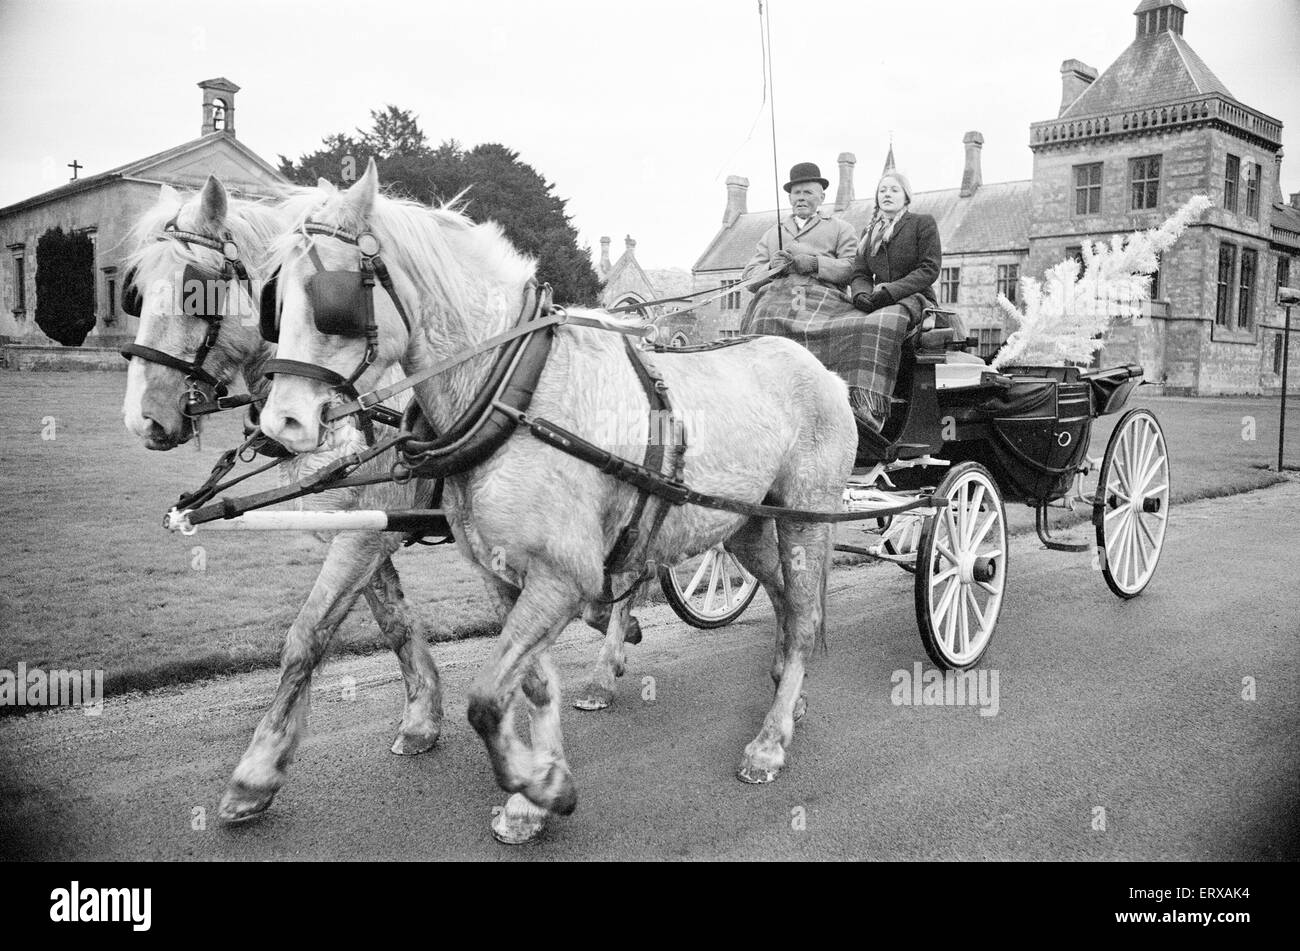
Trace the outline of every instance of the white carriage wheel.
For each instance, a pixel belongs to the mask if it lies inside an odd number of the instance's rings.
[[[978,463],[966,462],[951,468],[934,493],[936,514],[926,519],[919,544],[914,592],[918,625],[928,656],[944,669],[965,669],[978,663],[990,644],[1003,601],[1006,575],[1007,533],[1004,506],[996,483],[988,470]]]
[[[681,619],[695,627],[709,629],[728,625],[743,613],[757,593],[758,582],[721,543],[707,550],[700,556],[660,570],[660,583],[668,602]]]
[[[1170,471],[1166,442],[1156,417],[1146,408],[1130,410],[1121,418],[1109,440],[1100,473],[1093,515],[1098,549],[1104,554],[1101,566],[1107,585],[1119,597],[1129,599],[1141,593],[1151,580],[1162,551],[1169,509],[1170,491]]]

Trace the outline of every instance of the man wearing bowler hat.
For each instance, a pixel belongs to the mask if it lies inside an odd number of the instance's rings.
[[[815,163],[803,162],[792,167],[789,180],[783,187],[790,196],[792,212],[764,233],[742,275],[742,281],[750,282],[750,289],[757,292],[771,269],[784,268],[776,277],[785,279],[787,285],[821,285],[841,292],[851,280],[858,239],[853,227],[820,208],[829,184]]]

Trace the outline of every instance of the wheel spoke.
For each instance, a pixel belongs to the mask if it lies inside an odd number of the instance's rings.
[[[959,571],[957,567],[953,566],[933,575],[932,581],[932,585],[936,585],[942,581],[958,575]]]
[[[723,556],[719,560],[724,563],[724,568],[721,572],[721,576],[724,592],[724,609],[729,611],[734,605],[731,578],[733,563],[732,556],[728,553],[724,552]]]
[[[950,542],[953,544],[954,549],[961,550],[960,538],[953,520],[951,504],[944,507],[944,516]]]
[[[947,559],[950,564],[956,565],[959,562],[957,556],[949,549],[936,541],[935,548],[943,557]]]
[[[960,585],[958,599],[960,603],[959,607],[960,615],[959,613],[962,642],[961,652],[964,654],[970,650],[970,643],[969,614],[967,608],[966,589],[966,585]]]
[[[955,579],[951,579],[948,583],[932,613],[934,626],[937,632],[940,627],[944,627],[951,635],[951,630],[946,623],[949,618],[953,600],[954,590],[960,587],[960,583]],[[932,585],[932,594],[934,589]]]
[[[716,589],[717,589],[720,560],[717,556],[716,550],[714,550],[714,555],[708,584],[706,590],[704,603],[701,611],[706,614],[710,611]]]
[[[1112,462],[1112,470],[1111,474],[1117,483],[1116,489],[1121,489],[1127,495],[1131,495],[1131,489],[1127,477],[1128,470],[1131,466],[1131,428],[1126,428],[1121,435],[1116,447],[1116,452]]]
[[[712,548],[705,552],[705,553],[688,586],[683,592],[683,598],[689,600],[694,594],[700,582],[711,565],[715,556],[715,552]]]
[[[1147,541],[1149,549],[1152,551],[1158,549],[1159,545],[1144,521],[1140,513],[1136,519],[1136,523]]]
[[[1140,480],[1137,484],[1137,492],[1145,496],[1151,494],[1147,489],[1147,485],[1158,475],[1165,464],[1165,459],[1158,455],[1152,461],[1150,465],[1144,472]]]
[[[990,509],[982,525],[973,532],[969,547],[977,550],[979,546],[998,517],[998,511],[995,507]]]
[[[984,635],[988,626],[986,618],[979,606],[977,598],[973,590],[967,587],[965,594],[969,601],[972,610],[978,623],[978,628],[980,636]]]
[[[1140,438],[1142,438],[1142,450],[1139,463],[1133,470],[1134,474],[1147,472],[1148,468],[1158,446],[1157,440],[1147,438],[1145,431]],[[1130,486],[1133,490],[1135,495],[1140,493],[1142,483],[1131,482]]]
[[[967,549],[971,547],[976,524],[978,520],[979,512],[985,493],[985,486],[981,483],[976,483],[977,491],[963,516],[965,537],[963,546]]]

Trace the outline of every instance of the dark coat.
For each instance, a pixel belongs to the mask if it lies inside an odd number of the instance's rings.
[[[934,284],[940,273],[942,254],[939,232],[933,216],[905,211],[896,224],[890,239],[882,245],[879,254],[871,255],[868,239],[870,229],[861,236],[855,259],[849,292],[852,297],[883,289],[894,303],[903,306],[914,323],[919,320],[924,307],[937,306]]]

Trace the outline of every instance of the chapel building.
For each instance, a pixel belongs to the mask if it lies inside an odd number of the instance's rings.
[[[0,261],[0,343],[55,345],[35,324],[36,300],[37,245],[43,233],[56,227],[88,235],[92,242],[96,322],[82,346],[115,346],[134,338],[138,322],[121,310],[123,260],[130,251],[126,237],[137,220],[156,203],[162,184],[184,189],[198,189],[210,174],[215,174],[235,197],[273,197],[287,181],[276,169],[237,139],[235,131],[235,95],[241,87],[221,77],[200,82],[202,117],[200,137],[107,171],[76,178],[62,186],[0,209],[0,239],[5,255]]]

